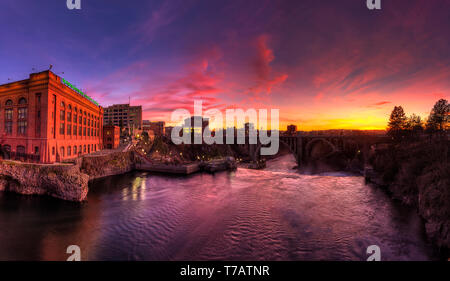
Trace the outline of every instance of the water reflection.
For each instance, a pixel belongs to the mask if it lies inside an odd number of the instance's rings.
[[[197,174],[187,177],[172,177],[139,172],[98,180],[92,183],[87,203],[80,205],[60,201],[45,197],[31,197],[0,193],[0,259],[43,260],[63,260],[67,258],[66,247],[73,244],[81,246],[83,259],[100,260],[213,260],[217,259],[234,260],[366,260],[366,247],[375,244],[380,246],[383,260],[426,260],[434,258],[430,245],[425,241],[421,221],[413,211],[393,203],[383,191],[365,185],[362,178],[343,174],[314,176],[297,174],[292,168],[295,164],[293,157],[289,155],[268,162],[267,168],[261,171],[244,169],[212,175],[206,174]]]

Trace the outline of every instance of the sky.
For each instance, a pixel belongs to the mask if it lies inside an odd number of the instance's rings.
[[[131,105],[143,105],[143,119],[170,121],[172,110],[185,108],[192,111],[194,100],[203,100],[204,110],[215,108],[221,110],[236,108],[279,109],[281,130],[289,124],[296,124],[300,130],[337,129],[384,129],[394,105],[402,105],[407,114],[416,113],[426,118],[436,100],[450,97],[450,0],[381,0],[382,10],[368,10],[365,0],[295,0],[291,1],[259,0],[230,0],[224,1],[196,0],[132,0],[81,0],[81,10],[68,10],[65,0],[1,0],[0,7],[0,84],[28,78],[29,73],[46,70],[53,64],[52,71],[74,84],[104,106],[131,101]]]

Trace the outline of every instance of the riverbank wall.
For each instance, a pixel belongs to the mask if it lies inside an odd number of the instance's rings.
[[[81,202],[86,199],[88,191],[88,182],[94,179],[126,173],[135,169],[135,161],[133,152],[115,152],[99,154],[87,155],[66,163],[52,164],[37,164],[6,160],[0,161],[0,191],[11,192],[26,195],[48,195],[60,199],[68,201]]]
[[[136,158],[134,152],[130,151],[125,152],[115,152],[103,154],[97,154],[87,155],[77,159],[75,163],[79,168],[81,172],[88,175],[90,180],[116,175],[127,173],[134,170],[136,167]]]
[[[88,192],[88,186],[89,176],[81,172],[78,167],[72,164],[50,164],[52,165],[23,163],[14,161],[0,161],[0,191],[13,192],[26,195],[48,195],[57,198],[69,201],[75,201],[79,202],[85,200]]]
[[[133,151],[125,152],[109,152],[86,155],[78,158],[70,162],[57,164],[36,164],[5,160],[0,161],[0,191],[13,192],[26,195],[48,195],[60,199],[70,201],[80,202],[86,199],[88,191],[88,182],[100,178],[127,173],[136,170],[143,170],[162,173],[187,175],[195,172],[202,171],[212,172],[226,170],[231,170],[236,168],[236,162],[234,158],[230,157],[224,159],[198,163],[179,164],[149,163]]]
[[[423,142],[391,145],[375,151],[369,162],[370,166],[366,167],[365,176],[366,181],[384,188],[390,193],[392,197],[399,200],[403,203],[414,207],[425,222],[425,228],[427,235],[431,241],[446,252],[450,249],[450,156],[449,142],[446,139],[441,141]]]

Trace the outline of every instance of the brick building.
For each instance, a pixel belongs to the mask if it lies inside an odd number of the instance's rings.
[[[103,109],[93,100],[67,81],[50,71],[30,74],[28,79],[0,85],[0,143],[2,150],[2,158],[7,159],[11,158],[42,163],[51,163],[73,158],[79,155],[96,151],[102,148]]]
[[[113,125],[118,126],[122,128],[133,130],[142,130],[142,106],[131,106],[128,104],[116,104],[105,108],[104,121],[104,125]]]
[[[156,121],[152,122],[148,120],[144,120],[143,123],[143,130],[146,131],[153,131],[155,136],[163,136],[165,133],[165,122],[163,121]]]
[[[114,149],[118,147],[120,142],[120,127],[112,125],[104,125],[103,130],[103,144],[105,149]]]

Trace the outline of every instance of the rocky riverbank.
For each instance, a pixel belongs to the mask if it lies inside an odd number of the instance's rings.
[[[55,165],[35,164],[24,163],[12,161],[0,161],[0,191],[7,191],[27,195],[48,195],[57,198],[70,201],[82,201],[86,198],[88,191],[88,186],[89,176],[81,172],[77,166],[72,164],[59,164]]]
[[[370,166],[366,168],[365,177],[367,181],[386,188],[393,197],[408,205],[415,207],[425,222],[425,227],[428,237],[439,247],[447,252],[450,247],[450,178],[449,143],[446,139],[441,141],[428,141],[405,144],[392,145],[381,149],[377,149],[370,160]]]
[[[92,180],[104,177],[126,173],[138,169],[142,169],[146,168],[142,158],[132,151],[120,152],[100,153],[88,155],[78,158],[69,163],[51,164],[34,164],[15,161],[0,161],[0,191],[7,191],[27,195],[47,195],[64,200],[80,202],[86,199],[88,191],[88,182]],[[206,161],[199,161],[190,165],[176,164],[165,164],[157,161],[151,164],[160,168],[159,172],[169,172],[178,169],[180,174],[188,174],[191,172],[201,171],[212,172],[236,169],[236,160],[232,157],[225,157],[225,158]],[[184,169],[192,170],[192,166],[198,167],[192,171],[184,172]]]
[[[0,191],[14,192],[25,195],[48,195],[60,199],[70,201],[80,202],[86,199],[88,191],[88,182],[93,179],[125,173],[133,170],[135,166],[134,160],[134,156],[132,152],[115,152],[111,153],[96,154],[84,156],[69,163],[49,164],[37,164],[6,160],[0,161]]]
[[[104,154],[97,154],[87,155],[81,158],[77,159],[76,164],[79,168],[82,173],[89,175],[89,180],[91,180],[114,175],[123,174],[131,171],[135,169],[136,159],[133,151],[129,151],[127,152],[116,152]]]

